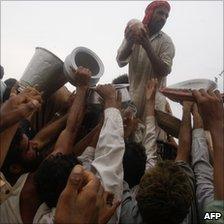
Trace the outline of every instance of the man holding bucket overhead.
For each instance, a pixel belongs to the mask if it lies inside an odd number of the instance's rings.
[[[158,1],[156,0],[148,5],[145,11],[145,16],[142,22],[135,20],[131,20],[127,25],[125,32],[125,37],[118,51],[117,58],[118,65],[122,67],[129,64],[129,70],[130,92],[133,101],[136,105],[138,109],[138,117],[144,120],[145,106],[145,102],[144,93],[146,85],[151,78],[157,78],[159,83],[159,87],[166,86],[166,77],[171,71],[172,63],[175,53],[174,45],[170,37],[161,30],[165,24],[170,12],[170,4],[166,1]],[[164,112],[166,103],[165,98],[161,94],[157,93],[156,100],[156,109],[163,110]]]

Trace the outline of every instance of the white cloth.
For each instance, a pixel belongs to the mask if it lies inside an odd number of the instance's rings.
[[[148,57],[147,53],[141,45],[134,44],[133,46],[131,55],[125,60],[121,61],[119,59],[121,52],[126,48],[127,44],[127,40],[125,38],[118,50],[117,57],[118,66],[123,67],[129,63],[129,77],[130,87],[129,89],[131,97],[133,101],[136,105],[138,110],[138,117],[143,118],[145,106],[145,96],[144,98],[145,87],[149,80],[153,77],[158,77],[159,86],[166,86],[166,77],[159,78],[157,74],[153,70],[152,64]],[[154,50],[156,55],[169,67],[168,75],[171,71],[172,63],[175,53],[175,48],[173,43],[171,39],[168,35],[161,31],[150,38],[151,45]],[[164,111],[166,102],[164,97],[160,94],[157,94],[156,107],[160,110]]]
[[[8,182],[4,176],[4,175],[1,171],[0,173],[0,204],[4,202],[12,193],[13,189],[12,186]]]
[[[147,116],[145,120],[145,124],[144,125],[140,123],[139,123],[134,135],[134,141],[140,143],[145,147],[146,157],[147,157],[146,162],[146,166],[145,170],[147,170],[154,167],[156,164],[158,156],[157,155],[157,145],[156,141],[158,137],[159,133],[159,132],[156,126],[155,116]]]
[[[147,159],[146,162],[146,166],[145,170],[151,169],[152,168],[156,165],[157,161],[157,149],[156,138],[157,140],[156,130],[155,117],[153,116],[149,116],[147,117],[146,118],[146,127],[144,137],[142,143],[145,148],[146,152]]]
[[[91,170],[91,166],[92,162],[94,159],[95,152],[95,148],[94,148],[90,146],[88,146],[84,151],[78,158],[78,160],[82,162],[82,165],[85,169],[90,171]]]
[[[5,91],[7,87],[7,86],[1,79],[0,82],[0,103],[4,102],[3,101],[3,98]]]
[[[214,200],[214,196],[213,175],[213,168],[209,162],[209,155],[205,132],[203,129],[195,129],[192,133],[192,149],[191,153],[192,157],[192,166],[195,174],[196,184],[196,195],[198,206],[198,210],[201,218],[203,221],[204,214],[203,212],[206,205],[207,205]]]
[[[107,108],[104,112],[104,123],[100,132],[99,139],[95,151],[95,156],[94,160],[91,165],[92,166],[92,170],[101,180],[103,186],[104,186],[105,190],[114,193],[114,200],[121,200],[123,191],[123,158],[125,147],[124,138],[123,121],[119,110],[115,108]],[[120,215],[120,206],[110,220],[109,223],[118,223]]]
[[[20,194],[28,176],[28,172],[19,178],[16,183],[13,187],[13,190],[9,198],[0,205],[0,223],[5,223],[9,224],[10,223],[15,224],[15,223],[19,224],[23,224],[22,219],[20,213]],[[47,205],[44,203],[39,206],[39,207],[35,215],[33,222],[35,224],[39,223],[44,224],[53,224],[53,217],[55,213],[55,209],[49,209]]]
[[[114,193],[115,199],[120,200],[122,195],[123,189],[123,158],[125,147],[124,138],[123,123],[121,115],[119,110],[115,108],[107,108],[104,112],[104,123],[101,130],[95,152],[95,157],[92,163],[92,168],[102,181],[102,183],[105,189],[106,190]]]
[[[85,168],[93,172],[100,178],[101,182],[107,192],[108,191],[114,193],[114,200],[121,200],[123,191],[123,158],[125,147],[124,138],[123,121],[119,110],[115,108],[107,108],[104,112],[104,123],[101,130],[96,148],[91,147],[87,147],[79,158]],[[119,223],[120,206],[109,222],[110,223]]]

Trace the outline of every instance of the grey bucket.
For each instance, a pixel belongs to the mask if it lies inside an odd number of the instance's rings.
[[[90,86],[95,86],[104,73],[104,67],[103,63],[99,57],[91,50],[85,47],[76,47],[66,58],[64,64],[64,72],[66,76],[71,84],[76,85],[73,74],[72,69],[76,70],[79,66],[82,66],[91,70],[92,74],[90,81]]]
[[[36,47],[35,53],[26,68],[19,82],[20,82],[20,89],[21,89],[27,86],[33,86],[37,85],[37,87],[39,91],[43,91],[43,95],[45,98],[49,96],[61,87],[67,82],[67,79],[63,72],[63,61],[51,52],[44,48],[38,47]]]

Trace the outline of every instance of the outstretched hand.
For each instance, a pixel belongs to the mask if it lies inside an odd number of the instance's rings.
[[[120,202],[113,203],[113,194],[106,192],[101,184],[99,179],[92,173],[86,170],[80,165],[76,165],[73,169],[68,179],[67,184],[60,196],[57,204],[55,218],[55,223],[66,224],[68,223],[73,224],[83,224],[81,223],[89,224],[93,223],[106,224],[110,219],[120,204]]]
[[[76,86],[79,87],[84,86],[88,86],[89,84],[92,72],[87,68],[85,68],[81,66],[80,66],[76,69],[78,70],[73,70],[75,69],[71,68],[73,72],[74,76],[74,81]]]
[[[224,112],[222,98],[220,92],[217,90],[213,91],[209,90],[207,92],[203,89],[198,90],[200,91],[195,90],[194,89],[192,93],[195,98],[197,102],[199,112],[202,118],[206,129],[209,129],[213,127],[218,123],[223,125],[223,120]]]
[[[106,84],[104,85],[98,85],[96,88],[96,92],[102,97],[104,106],[106,108],[110,107],[114,107],[118,108],[119,106],[119,102],[117,101],[117,97],[116,90],[113,86],[112,84]]]
[[[11,112],[16,111],[18,116],[20,119],[25,118],[27,117],[40,108],[42,102],[42,98],[40,92],[39,92],[34,88],[30,87],[26,87],[22,92],[18,94],[13,91],[11,92],[10,97],[4,104],[2,104],[0,111],[2,115],[5,114],[7,114]]]
[[[102,190],[100,194],[99,195],[98,200],[99,212],[98,223],[100,224],[104,224],[108,223],[108,222],[111,218],[120,204],[120,201],[118,201],[114,202],[114,194],[106,191]]]
[[[80,165],[76,165],[73,169],[68,179],[67,184],[60,196],[58,202],[56,209],[55,219],[55,223],[59,224],[68,224],[66,223],[75,224],[79,224],[84,223],[88,224],[93,223],[97,223],[98,216],[99,210],[96,203],[99,190],[101,186],[99,179],[92,173],[84,170],[84,168]]]

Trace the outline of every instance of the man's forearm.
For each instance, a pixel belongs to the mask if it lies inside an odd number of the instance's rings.
[[[65,127],[68,115],[67,114],[52,123],[48,125],[38,132],[32,140],[33,141],[34,141],[38,144],[37,146],[39,150],[49,143],[55,140],[61,132]]]
[[[15,110],[8,112],[10,113],[4,114],[0,114],[1,119],[0,120],[0,132],[4,131],[4,130],[20,121],[20,120],[24,118],[24,108],[22,108],[20,109]]]
[[[93,129],[83,138],[73,147],[74,150],[73,151],[76,156],[80,156],[88,146],[91,146],[95,148],[97,143],[97,141],[92,142],[93,139],[94,141],[96,137],[98,139],[101,128],[102,127],[97,125],[94,129]]]
[[[224,171],[224,144],[223,146],[224,138],[224,134],[222,124],[221,122],[214,122],[214,124],[211,128],[210,130],[212,138],[214,151],[214,177],[215,195],[216,199],[220,200],[224,200],[224,175],[223,177]]]
[[[132,42],[126,40],[126,41],[123,47],[119,52],[117,58],[118,61],[124,61],[131,55],[132,51],[133,43],[130,43]]]
[[[181,160],[187,162],[189,162],[189,158],[191,147],[191,122],[190,109],[188,108],[183,108],[183,113],[182,122],[180,127],[179,140],[179,145],[177,153],[176,161]]]
[[[159,77],[163,77],[167,75],[168,75],[169,71],[169,69],[167,65],[157,56],[154,50],[151,45],[150,41],[148,39],[148,43],[146,47],[145,48],[146,52],[154,70]]]
[[[149,116],[155,116],[155,100],[151,100],[147,102],[146,109],[146,117]]]
[[[17,122],[17,123],[8,128],[2,132],[0,134],[0,169],[3,164],[7,154],[13,138],[19,126],[19,122]]]
[[[72,132],[76,132],[79,127],[81,124],[82,120],[84,116],[85,100],[86,93],[87,89],[86,85],[85,87],[77,87],[77,91],[75,97],[72,107],[70,109],[67,121],[66,128],[68,131]]]
[[[70,109],[67,121],[66,127],[62,132],[59,137],[57,141],[54,150],[53,154],[54,153],[61,152],[59,153],[67,154],[72,153],[73,147],[74,142],[79,128],[83,119],[84,114],[85,100],[86,93],[87,89],[86,85],[85,87],[77,87],[77,91],[73,103],[72,107]]]

